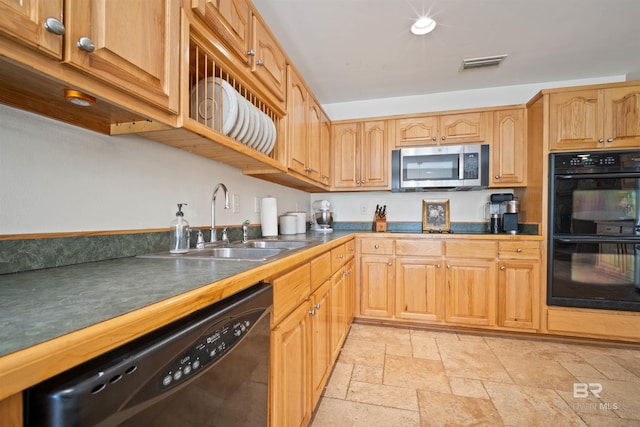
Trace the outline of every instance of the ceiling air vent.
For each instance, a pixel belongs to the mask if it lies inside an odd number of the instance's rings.
[[[468,59],[463,59],[461,71],[470,69],[474,69],[494,66],[498,66],[508,55],[504,54],[505,55],[500,55],[484,57]]]

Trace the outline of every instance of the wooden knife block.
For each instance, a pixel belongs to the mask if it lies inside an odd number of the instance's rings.
[[[382,218],[376,215],[375,217],[374,226],[374,231],[379,232],[386,232],[387,230],[387,224],[386,217],[382,217]]]

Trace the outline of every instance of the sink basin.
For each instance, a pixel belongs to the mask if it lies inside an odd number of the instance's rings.
[[[286,240],[252,240],[241,244],[242,247],[249,248],[266,248],[289,249],[294,249],[304,247],[309,245],[313,242],[306,241]]]
[[[263,261],[280,254],[285,249],[277,248],[234,247],[217,247],[215,248],[196,249],[182,254],[176,254],[168,252],[163,252],[152,254],[140,255],[137,257],[148,258],[183,259],[222,259],[231,260],[254,261]]]

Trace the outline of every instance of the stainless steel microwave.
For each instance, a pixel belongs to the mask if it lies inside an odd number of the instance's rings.
[[[469,144],[467,145],[451,145],[403,148],[392,152],[392,191],[398,192],[409,191],[420,191],[432,189],[442,189],[465,190],[487,187],[489,170],[489,145],[483,144]]]

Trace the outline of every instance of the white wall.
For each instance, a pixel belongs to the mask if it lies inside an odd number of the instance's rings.
[[[542,89],[626,81],[625,75],[618,75],[599,78],[521,85],[488,88],[473,90],[381,99],[375,99],[363,101],[331,104],[324,104],[323,108],[331,120],[346,120],[350,119],[441,111],[520,104],[526,103]]]
[[[397,221],[422,222],[422,200],[449,199],[450,203],[450,222],[484,222],[484,206],[489,200],[490,194],[498,192],[503,193],[512,193],[512,189],[490,191],[486,190],[479,191],[449,192],[431,192],[396,193],[386,192],[346,193],[329,193],[315,194],[311,196],[312,202],[316,200],[325,199],[331,202],[334,213],[334,221],[342,222],[347,221],[373,221],[376,205],[387,205],[387,221]]]
[[[246,218],[255,224],[260,222],[259,214],[254,211],[254,197],[274,196],[278,198],[278,213],[299,209],[309,210],[309,197],[307,193],[245,176],[235,168],[133,135],[112,137],[89,131],[9,107],[0,104],[0,234],[13,234],[105,230],[130,230],[167,227],[175,215],[177,202],[189,203],[184,207],[185,217],[193,227],[209,226],[211,219],[210,201],[214,187],[219,182],[224,182],[230,192],[240,196],[239,213],[224,210],[222,192],[218,192],[215,222],[219,225],[240,225]]]

